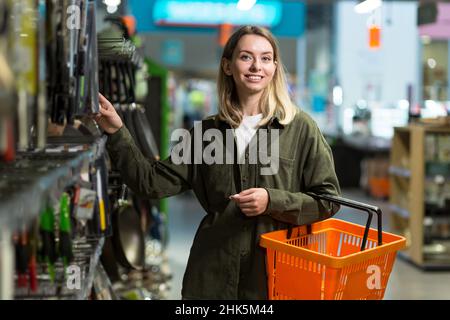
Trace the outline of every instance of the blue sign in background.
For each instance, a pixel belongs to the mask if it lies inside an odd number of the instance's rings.
[[[182,41],[173,39],[168,39],[163,42],[161,55],[162,57],[163,62],[167,65],[174,66],[179,66],[183,64],[184,62],[184,44]]]
[[[227,23],[235,25],[242,25],[246,24],[263,25],[269,27],[277,26],[280,23],[282,6],[280,1],[268,0],[259,1],[249,10],[245,11],[237,10],[235,1],[212,0],[205,1],[197,0],[156,0],[153,9],[153,21],[157,23],[181,25],[207,25],[211,26]]]
[[[246,20],[246,15],[241,13],[236,9],[236,18],[235,22],[241,25],[247,24],[266,25],[278,37],[299,37],[303,35],[305,28],[305,4],[301,1],[290,1],[273,0],[269,1],[257,1],[256,4],[261,6],[257,9],[261,12]],[[170,14],[167,10],[167,3],[171,2],[177,5],[189,2],[189,0],[129,0],[129,5],[132,13],[136,19],[137,23],[137,31],[142,33],[147,32],[158,32],[171,31],[193,33],[217,33],[217,27],[195,27],[173,26],[164,26],[160,25],[154,20],[168,19]],[[209,5],[209,10],[216,8],[229,8],[230,3],[237,4],[238,1],[214,0],[205,0],[205,6]],[[218,24],[222,23],[220,19],[225,16],[223,12],[217,12],[216,16]],[[191,23],[196,25],[203,24],[196,17]],[[204,24],[212,24],[215,19],[205,19]],[[179,20],[183,15],[183,13],[176,9],[176,14]],[[186,9],[186,18],[194,13]],[[192,2],[202,2],[201,0],[191,1]],[[186,23],[180,21],[180,25]],[[265,10],[275,10],[271,11],[265,12]],[[261,21],[261,23],[256,22]]]

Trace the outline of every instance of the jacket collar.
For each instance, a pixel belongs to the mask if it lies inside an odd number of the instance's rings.
[[[279,117],[276,115],[274,116],[272,116],[268,123],[268,126],[272,128],[284,128],[284,125],[280,123]]]

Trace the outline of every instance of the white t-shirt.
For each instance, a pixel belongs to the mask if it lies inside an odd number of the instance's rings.
[[[256,115],[250,116],[244,116],[241,123],[239,127],[235,129],[235,133],[237,146],[237,155],[239,160],[238,163],[244,163],[244,153],[246,148],[255,134],[257,130],[257,126],[258,122],[262,119],[262,113]]]

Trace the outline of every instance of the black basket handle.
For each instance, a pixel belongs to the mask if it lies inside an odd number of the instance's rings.
[[[361,251],[364,251],[366,246],[369,231],[373,215],[374,212],[377,216],[378,238],[378,246],[382,246],[382,213],[381,209],[376,206],[371,205],[356,201],[333,195],[319,195],[310,193],[306,193],[310,196],[315,199],[319,199],[324,200],[341,205],[353,208],[361,211],[365,211],[368,215],[368,219],[366,225],[362,242],[361,247]]]

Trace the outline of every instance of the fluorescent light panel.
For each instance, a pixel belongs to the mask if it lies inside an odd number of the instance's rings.
[[[382,5],[382,0],[366,0],[362,2],[356,5],[355,5],[354,9],[356,13],[361,14],[365,14],[370,12],[378,8]]]
[[[237,9],[242,11],[246,11],[249,10],[255,5],[256,1],[257,0],[239,0],[239,2],[237,4]]]
[[[120,5],[121,1],[122,0],[104,0],[103,3],[104,1],[105,5],[113,7],[116,7]]]

